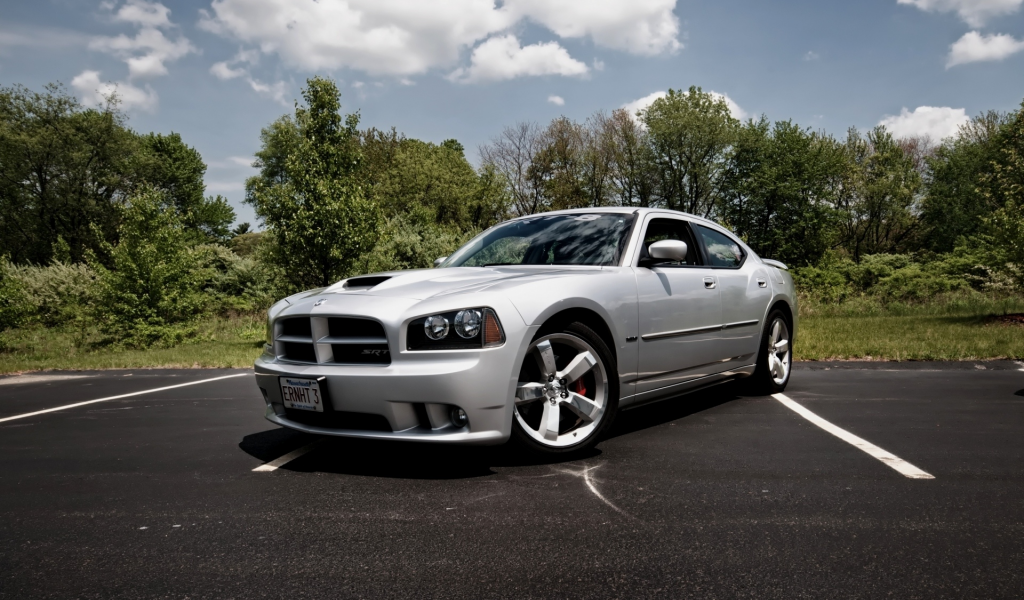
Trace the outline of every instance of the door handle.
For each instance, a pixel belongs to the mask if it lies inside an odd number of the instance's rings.
[[[712,277],[706,277],[702,280],[704,281],[704,285],[706,289],[716,289],[716,280]]]
[[[763,279],[759,278],[758,277],[757,282],[757,283],[760,288],[766,288],[767,286],[767,281]]]

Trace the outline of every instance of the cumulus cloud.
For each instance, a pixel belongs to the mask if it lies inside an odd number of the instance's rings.
[[[947,63],[947,68],[962,64],[984,61],[999,61],[1024,49],[1024,41],[1019,41],[1007,34],[995,34],[983,35],[976,31],[972,31],[965,34],[958,41],[951,45]]]
[[[162,30],[174,27],[169,18],[170,10],[162,4],[135,0],[128,0],[114,15],[115,20],[137,25],[140,29],[133,38],[125,35],[97,37],[92,39],[89,44],[90,49],[111,54],[124,60],[129,65],[129,78],[137,78],[161,76],[168,73],[165,63],[175,61],[197,50],[187,38],[177,33],[172,40]]]
[[[809,51],[803,56],[803,60],[808,62],[815,61],[820,59],[820,55],[813,51]]]
[[[127,110],[138,109],[148,112],[153,112],[157,109],[158,99],[157,94],[147,85],[144,89],[127,82],[107,82],[101,81],[99,71],[87,70],[72,79],[71,85],[78,93],[83,105],[98,107],[104,106],[115,95],[119,101],[121,107]]]
[[[994,17],[1013,13],[1020,8],[1024,0],[897,0],[898,4],[912,5],[922,10],[932,12],[956,12],[961,19],[973,27],[981,27],[990,19]]]
[[[589,37],[596,45],[642,55],[654,55],[678,50],[683,46],[677,39],[679,28],[678,20],[673,11],[677,0],[606,0],[582,2],[570,0],[506,0],[505,7],[514,19],[527,19],[542,25],[564,38],[578,38]]]
[[[449,80],[461,82],[499,81],[525,76],[559,75],[568,76],[579,76],[587,74],[589,70],[586,64],[571,57],[568,52],[556,42],[540,43],[522,46],[516,36],[509,34],[488,39],[473,50],[469,67],[457,69],[449,75]]]
[[[231,60],[214,63],[209,70],[211,74],[223,81],[240,78],[244,78],[251,88],[260,95],[271,99],[280,104],[287,106],[286,94],[287,84],[281,80],[271,84],[264,83],[251,75],[250,67],[258,63],[260,54],[255,50],[246,50],[242,49]]]
[[[114,20],[134,24],[144,27],[157,28],[168,27],[172,25],[169,19],[170,11],[167,7],[160,3],[141,0],[129,0],[118,9],[114,16]],[[113,9],[116,5],[112,3],[105,4],[109,9]]]
[[[252,89],[262,96],[267,97],[284,106],[289,106],[286,96],[287,90],[287,84],[283,81],[278,81],[272,84],[266,83],[248,76],[247,81]]]
[[[552,95],[547,98],[548,102],[558,106],[562,106],[565,104],[565,100],[561,97],[556,95]]]
[[[642,55],[672,52],[682,47],[678,41],[679,25],[673,10],[677,0],[598,0],[584,3],[572,0],[506,0],[498,5],[490,0],[214,0],[210,10],[203,12],[199,27],[279,56],[288,66],[308,70],[352,68],[374,75],[404,77],[456,66],[466,50],[475,48],[481,41],[485,53],[508,47],[508,30],[529,21],[546,28],[563,38],[587,38],[596,45]],[[560,48],[557,44],[528,46],[527,56]]]
[[[898,116],[887,116],[878,123],[885,127],[896,137],[926,137],[933,141],[939,141],[945,138],[956,134],[958,127],[968,122],[969,118],[963,108],[921,106],[911,111],[904,107]]]
[[[650,106],[654,101],[667,95],[667,91],[658,91],[623,105],[620,107],[624,109],[636,120],[636,113]],[[749,116],[747,112],[741,108],[738,104],[725,94],[709,91],[712,96],[724,100],[732,116],[737,119],[744,120]]]

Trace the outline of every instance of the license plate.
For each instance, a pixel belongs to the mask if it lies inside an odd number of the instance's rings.
[[[282,377],[280,381],[281,392],[284,405],[287,408],[320,412],[324,412],[324,400],[317,380],[301,379]]]

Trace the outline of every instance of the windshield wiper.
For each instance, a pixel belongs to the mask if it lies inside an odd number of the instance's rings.
[[[515,265],[520,263],[501,262],[499,263],[488,263],[480,266],[483,266],[481,267],[502,266]]]

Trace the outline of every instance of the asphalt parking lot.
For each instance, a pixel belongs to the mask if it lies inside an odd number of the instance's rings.
[[[250,373],[242,371],[157,370],[60,373],[0,379],[0,598],[280,598],[433,597],[500,598],[548,597],[843,598],[1022,598],[1024,588],[1024,365],[1012,363],[798,364],[785,396],[805,410],[934,478],[913,478],[771,397],[743,397],[727,386],[624,412],[613,434],[591,454],[570,462],[535,464],[503,448],[456,448],[319,439],[277,428],[262,418],[263,404]],[[224,378],[13,419],[26,413],[220,377]]]

